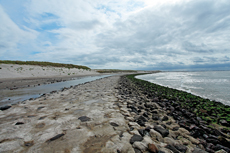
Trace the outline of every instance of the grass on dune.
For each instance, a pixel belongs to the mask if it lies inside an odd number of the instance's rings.
[[[4,60],[0,60],[0,64],[11,64],[26,65],[30,65],[45,66],[60,67],[70,68],[74,68],[81,69],[90,70],[90,68],[86,66],[77,65],[71,64],[55,63],[49,62],[31,61],[18,61]]]

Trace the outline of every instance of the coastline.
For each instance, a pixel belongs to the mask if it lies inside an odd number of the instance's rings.
[[[62,152],[67,153],[71,152],[75,153],[88,152],[140,153],[163,152],[167,153],[176,152],[198,153],[213,152],[229,152],[230,149],[224,146],[229,143],[229,139],[221,135],[221,139],[213,134],[207,134],[208,138],[204,141],[195,135],[192,131],[198,131],[196,124],[188,128],[170,116],[171,111],[167,110],[162,104],[165,102],[158,98],[152,99],[148,97],[144,89],[137,86],[124,76],[118,75],[97,80],[72,87],[56,92],[48,93],[36,99],[28,100],[1,111],[0,112],[0,129],[1,134],[0,143],[0,152]],[[208,125],[202,124],[206,127]]]

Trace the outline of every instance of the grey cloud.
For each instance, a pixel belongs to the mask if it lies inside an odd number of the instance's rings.
[[[213,50],[208,48],[208,46],[203,43],[196,45],[198,44],[194,44],[190,42],[186,41],[182,43],[182,48],[190,52],[205,53],[212,53],[213,51]]]
[[[230,54],[230,51],[227,46],[223,45],[230,41],[228,34],[230,30],[230,22],[229,18],[230,10],[230,1],[222,1],[205,0],[201,1],[191,1],[187,3],[177,4],[173,6],[167,5],[163,6],[160,11],[153,9],[146,9],[129,17],[126,21],[123,22],[119,21],[114,24],[114,28],[103,32],[103,34],[99,34],[95,42],[101,48],[106,48],[108,52],[115,49],[118,55],[122,55],[121,50],[126,55],[132,55],[136,53],[140,54],[143,56],[163,55],[165,59],[169,58],[176,58],[178,63],[175,67],[179,67],[182,65],[189,65],[186,63],[208,64],[221,62],[221,60],[215,57],[220,53],[223,55]],[[155,65],[161,68],[168,67],[169,63],[160,63],[163,59],[159,59]],[[190,60],[191,61],[185,61],[186,57],[191,55],[197,57]],[[148,59],[140,58],[146,62],[150,62]],[[211,39],[214,43],[209,43]],[[205,57],[206,53],[210,57]],[[218,37],[218,41],[214,41],[217,39]]]

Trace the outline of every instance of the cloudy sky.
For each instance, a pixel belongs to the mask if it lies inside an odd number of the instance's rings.
[[[76,64],[89,66],[91,68],[141,69],[152,70],[179,70],[188,69],[192,70],[207,69],[215,69],[230,70],[230,0],[0,0],[0,60],[26,60],[45,61]]]

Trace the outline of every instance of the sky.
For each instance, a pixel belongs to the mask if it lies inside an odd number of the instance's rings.
[[[0,0],[0,60],[44,61],[63,63],[68,63],[87,66],[93,69],[124,69],[147,70],[230,70],[230,0],[123,0]]]

